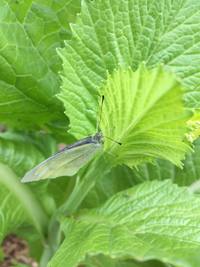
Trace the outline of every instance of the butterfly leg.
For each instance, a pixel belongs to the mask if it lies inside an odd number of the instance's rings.
[[[109,164],[109,163],[106,159],[105,154],[104,156],[103,150],[104,149],[100,148],[101,153],[102,153],[107,164]]]

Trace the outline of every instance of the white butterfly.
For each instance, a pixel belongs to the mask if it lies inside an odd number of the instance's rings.
[[[35,167],[31,170],[22,178],[21,182],[28,182],[35,181],[48,178],[55,178],[61,176],[71,176],[77,173],[79,169],[85,165],[93,156],[95,152],[103,146],[104,142],[104,137],[103,132],[98,133],[98,124],[97,126],[97,133],[76,142],[66,147],[52,156],[47,159],[40,164]],[[103,105],[104,96],[102,96],[102,105]],[[117,142],[113,140],[115,142],[121,145],[123,144]],[[101,107],[101,114],[102,112],[102,106]],[[107,138],[111,139],[108,136]],[[101,121],[101,115],[100,118]]]

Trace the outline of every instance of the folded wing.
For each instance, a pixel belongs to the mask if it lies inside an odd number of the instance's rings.
[[[67,147],[61,151],[55,154],[38,165],[26,174],[21,181],[26,182],[35,181],[48,178],[55,178],[61,176],[71,176],[78,172],[78,170],[82,167],[91,159],[98,148],[94,144],[90,143],[92,144],[86,144],[81,146],[75,147],[68,149],[68,147]]]

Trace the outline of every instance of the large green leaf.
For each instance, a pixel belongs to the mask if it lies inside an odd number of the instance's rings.
[[[118,192],[134,186],[137,184],[147,181],[171,179],[172,182],[177,184],[180,186],[189,186],[199,180],[200,174],[200,167],[199,163],[200,153],[200,137],[194,143],[194,153],[188,153],[183,163],[184,164],[182,169],[176,166],[172,163],[167,160],[156,158],[153,161],[154,164],[148,163],[144,163],[138,166],[138,169],[128,167],[119,165],[111,169],[110,172],[103,176],[101,179],[97,180],[95,184],[91,189],[81,204],[81,208],[92,208],[97,206],[101,204],[106,201],[110,197]]]
[[[66,238],[51,261],[48,266],[55,267],[76,266],[86,262],[86,253],[90,258],[96,255],[103,254],[110,258],[110,262],[115,262],[123,259],[135,259],[141,261],[152,259],[157,259],[166,263],[170,263],[176,266],[195,267],[200,265],[199,249],[200,205],[200,199],[189,193],[186,188],[179,188],[168,181],[160,182],[155,181],[144,183],[135,187],[118,193],[112,197],[104,204],[92,210],[82,210],[76,214],[76,220],[67,218],[63,218],[62,229],[65,234]]]
[[[189,147],[183,143],[184,135],[187,131],[186,123],[192,114],[188,109],[184,109],[182,100],[183,90],[181,85],[171,72],[164,72],[161,65],[151,71],[147,71],[143,63],[138,70],[134,73],[129,69],[124,72],[119,65],[118,71],[114,71],[113,76],[108,76],[108,81],[102,84],[101,93],[105,95],[101,124],[102,131],[109,130],[105,136],[123,142],[123,147],[106,138],[105,139],[104,149],[109,151],[113,154],[119,157],[115,157],[105,154],[111,164],[107,164],[103,157],[93,166],[93,169],[106,170],[117,164],[125,164],[131,166],[136,166],[143,162],[151,162],[154,156],[169,160],[178,166],[182,166],[180,160],[184,158],[185,153],[193,151]],[[72,119],[75,124],[75,120],[81,119],[78,109],[76,110]],[[82,132],[83,135],[87,128],[85,127]],[[79,129],[75,125],[73,130]]]
[[[0,30],[1,34],[0,43],[0,109],[1,121],[5,121],[9,124],[13,124],[18,127],[34,127],[43,123],[57,119],[64,120],[66,119],[63,113],[64,110],[61,102],[54,95],[60,91],[60,80],[58,76],[58,72],[61,67],[61,61],[54,48],[63,46],[63,40],[71,38],[71,33],[69,30],[69,22],[74,22],[76,13],[80,11],[80,1],[57,2],[56,0],[50,2],[32,1],[10,1],[2,0],[0,3]]]
[[[141,61],[146,61],[147,67],[151,69],[161,62],[165,63],[165,68],[175,70],[176,74],[183,79],[184,86],[188,88],[194,87],[199,89],[200,83],[199,75],[200,69],[200,56],[199,52],[200,40],[199,30],[200,2],[196,0],[157,1],[151,1],[147,2],[131,0],[95,1],[83,0],[81,12],[77,19],[75,24],[71,26],[73,37],[71,41],[65,41],[65,49],[58,49],[59,54],[64,62],[62,76],[63,84],[62,91],[59,97],[64,103],[66,110],[66,114],[70,117],[72,130],[71,132],[79,139],[94,133],[94,127],[96,120],[96,113],[97,99],[98,95],[97,88],[101,84],[101,80],[107,80],[106,70],[111,74],[118,68],[118,62],[125,71],[130,67],[134,71],[136,71]],[[199,91],[192,95],[195,100],[190,101],[192,97],[188,98],[187,107],[198,107],[200,103]],[[79,122],[84,124],[84,130],[79,124]]]
[[[108,82],[103,84],[101,91],[105,96],[105,101],[101,124],[103,130],[115,128],[115,130],[110,130],[108,135],[115,140],[119,140],[124,144],[120,151],[117,162],[121,164],[126,164],[130,166],[137,165],[143,162],[152,161],[153,157],[158,157],[166,159],[181,167],[180,159],[184,159],[184,154],[191,151],[182,141],[184,138],[184,133],[188,131],[185,125],[191,114],[190,110],[183,109],[183,100],[182,102],[183,90],[181,85],[171,72],[164,72],[161,66],[156,67],[150,71],[146,70],[143,64],[134,74],[130,69],[126,72],[119,67],[118,71],[114,71],[113,76],[108,76]],[[104,144],[106,149],[114,143],[110,140]]]

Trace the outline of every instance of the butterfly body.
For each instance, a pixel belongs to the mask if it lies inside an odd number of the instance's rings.
[[[22,182],[26,182],[35,181],[48,178],[55,178],[61,176],[71,176],[78,172],[78,170],[86,164],[93,156],[95,152],[103,146],[104,140],[103,142],[104,137],[102,133],[97,133],[76,142],[66,147],[44,161],[31,170],[23,177]]]

